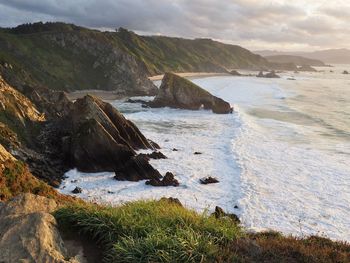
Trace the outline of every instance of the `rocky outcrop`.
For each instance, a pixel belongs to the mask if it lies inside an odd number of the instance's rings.
[[[242,76],[242,74],[235,70],[233,70],[229,72],[231,75],[236,76]]]
[[[258,75],[257,76],[257,77],[262,78],[279,78],[281,77],[274,72],[276,71],[272,71],[265,74],[261,71],[260,71]]]
[[[145,137],[133,123],[125,118],[121,113],[108,103],[106,103],[95,97],[89,95],[75,102],[67,124],[68,135],[63,138],[63,146],[64,151],[68,157],[71,167],[75,167],[84,172],[93,172],[110,171],[116,173],[116,179],[136,181],[144,179],[159,178],[161,174],[148,163],[148,158],[137,157],[135,150],[140,149],[153,149],[157,145],[146,139]]]
[[[146,181],[146,185],[157,186],[172,186],[176,187],[179,186],[179,182],[178,181],[171,172],[167,172],[163,178],[161,179],[157,178]]]
[[[219,183],[219,180],[216,178],[212,177],[209,176],[209,177],[202,178],[200,179],[200,183],[205,185],[208,184]]]
[[[205,109],[211,109],[214,113],[223,114],[232,112],[232,109],[229,103],[225,101],[220,98],[214,96],[205,90],[196,85],[190,81],[175,74],[171,73],[166,73],[164,76],[158,93],[154,100],[148,103],[147,105],[154,108],[161,107],[181,108],[182,109],[198,110],[202,107]]]
[[[344,70],[342,74],[348,74],[350,73],[346,70]]]
[[[224,211],[221,207],[217,206],[215,208],[215,212],[211,214],[213,215],[211,216],[215,216],[216,219],[221,218],[226,217],[231,219],[234,223],[239,224],[240,222],[240,221],[239,217],[235,214],[231,213],[227,213],[225,212]]]
[[[12,199],[5,204],[1,205],[0,214],[0,262],[55,262],[59,263],[68,262],[80,262],[73,258],[70,259],[59,232],[57,228],[57,224],[55,219],[50,213],[54,211],[57,207],[56,202],[51,199],[30,194],[23,194]]]

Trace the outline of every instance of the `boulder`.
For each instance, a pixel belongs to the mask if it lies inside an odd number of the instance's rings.
[[[82,188],[78,187],[74,187],[76,188],[72,191],[73,194],[77,194],[82,193],[83,189],[82,191]]]
[[[57,224],[55,219],[50,213],[56,209],[57,204],[51,199],[30,194],[24,194],[14,198],[2,205],[0,212],[0,262],[58,262],[62,263],[67,262],[79,262],[73,258],[70,259],[59,232],[57,228]]]
[[[161,107],[182,108],[180,109],[198,110],[202,107],[205,109],[211,109],[215,113],[222,114],[231,113],[232,109],[229,103],[219,98],[214,96],[207,91],[201,88],[195,84],[190,81],[175,74],[171,73],[166,73],[163,78],[162,83],[160,87],[157,95],[153,101],[147,103],[148,106],[156,108]]]
[[[162,153],[158,151],[153,151],[152,153],[144,154],[139,154],[139,156],[148,157],[146,158],[153,159],[167,159],[167,157]]]
[[[156,180],[156,181],[160,179],[162,177],[160,173],[149,164],[148,159],[147,157],[138,155],[138,156],[131,157],[130,159],[123,164],[120,164],[115,170],[115,177],[113,177],[117,180],[126,181],[124,180],[131,181],[137,181],[147,179]]]
[[[146,139],[145,137],[133,123],[125,118],[122,114],[111,105],[102,101],[95,97],[88,95],[83,98],[77,100],[74,104],[68,125],[70,130],[70,136],[64,138],[64,148],[68,155],[72,166],[83,172],[98,172],[107,171],[116,172],[116,179],[121,180],[128,180],[135,181],[145,179],[158,178],[159,174],[148,162],[146,158],[137,158],[135,150],[140,149],[155,149],[158,145]]]
[[[176,187],[179,186],[179,182],[178,181],[171,172],[167,172],[165,176],[161,179],[152,179],[148,181],[146,181],[146,185],[159,186],[172,186]]]
[[[204,185],[209,184],[218,183],[219,181],[219,180],[213,177],[206,177],[201,179],[200,178],[200,183],[202,184],[206,184]]]
[[[240,220],[236,214],[225,213],[223,209],[221,207],[217,206],[215,208],[215,212],[211,214],[216,217],[215,218],[219,219],[220,218],[227,217],[231,219],[234,223],[239,224],[240,222]]]
[[[346,70],[344,70],[342,74],[348,74],[350,73]]]

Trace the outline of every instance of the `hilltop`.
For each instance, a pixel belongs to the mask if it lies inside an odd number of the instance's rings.
[[[5,79],[15,86],[21,86],[25,85],[47,87],[54,90],[69,91],[93,89],[114,91],[122,96],[135,95],[155,95],[157,89],[147,77],[154,75],[162,74],[168,71],[179,72],[226,72],[234,68],[254,69],[258,70],[276,67],[265,59],[239,46],[225,44],[209,39],[187,39],[162,36],[141,36],[131,31],[121,28],[113,32],[103,32],[65,23],[40,23],[20,25],[14,28],[0,28],[0,63],[4,65],[10,65],[12,70],[1,71]],[[295,68],[288,65],[291,70]]]
[[[265,57],[269,62],[276,63],[292,63],[299,66],[306,65],[313,66],[317,66],[321,67],[326,66],[324,62],[320,60],[307,58],[306,57],[289,55],[272,55],[270,56],[265,56]]]

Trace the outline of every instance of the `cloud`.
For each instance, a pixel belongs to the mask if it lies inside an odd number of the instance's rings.
[[[48,21],[62,21],[95,28],[106,28],[113,29],[121,26],[138,32],[195,38],[201,37],[219,39],[226,42],[239,44],[252,49],[268,48],[287,49],[301,48],[306,49],[314,49],[344,47],[349,47],[350,40],[348,22],[350,3],[344,0],[337,0],[323,4],[323,1],[315,0],[304,1],[300,0],[289,1],[285,0],[193,0],[189,1],[183,0],[93,0],[0,0],[0,26],[14,26],[23,22]]]

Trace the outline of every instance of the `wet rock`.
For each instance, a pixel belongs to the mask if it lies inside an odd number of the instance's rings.
[[[298,68],[298,71],[315,72],[317,72],[317,70],[309,65],[302,65],[302,66]]]
[[[140,104],[146,103],[146,101],[138,99],[130,99],[130,98],[124,102],[131,103],[142,103]]]
[[[350,73],[346,70],[344,70],[342,74],[348,74]]]
[[[159,186],[172,186],[176,187],[179,186],[179,182],[178,181],[171,172],[167,172],[165,176],[161,179],[152,179],[148,181],[146,181],[146,185]]]
[[[155,159],[167,159],[167,157],[162,153],[158,151],[154,151],[154,152],[146,154],[139,154],[139,156],[148,157],[146,158]]]
[[[215,208],[215,212],[211,214],[216,218],[220,218],[227,217],[231,219],[234,223],[239,224],[240,222],[240,220],[237,215],[228,213],[225,213],[223,209],[221,207],[217,206]]]
[[[203,153],[201,152],[196,151],[195,153],[194,151],[194,155],[201,155]]]
[[[231,112],[231,107],[229,103],[219,98],[214,96],[205,90],[190,81],[175,74],[171,73],[166,73],[163,78],[162,83],[160,87],[157,95],[153,101],[146,103],[151,107],[157,108],[162,107],[180,108],[183,109],[198,110],[202,107],[205,109],[211,109],[214,113],[221,114],[226,114]]]
[[[83,188],[77,187],[72,191],[73,194],[77,194],[82,193],[83,190],[81,189]]]
[[[178,149],[177,148],[173,148],[172,151],[178,151]]]
[[[126,181],[124,180],[131,181],[136,181],[143,180],[147,179],[158,180],[162,177],[158,170],[154,169],[149,163],[147,157],[138,155],[138,156],[133,157],[131,158],[123,164],[116,168],[115,173],[115,177],[113,177],[117,180]]]
[[[239,209],[239,208],[236,204],[234,207],[235,209]]]
[[[203,184],[208,184],[219,183],[219,180],[213,177],[207,177],[200,179],[200,183]]]

